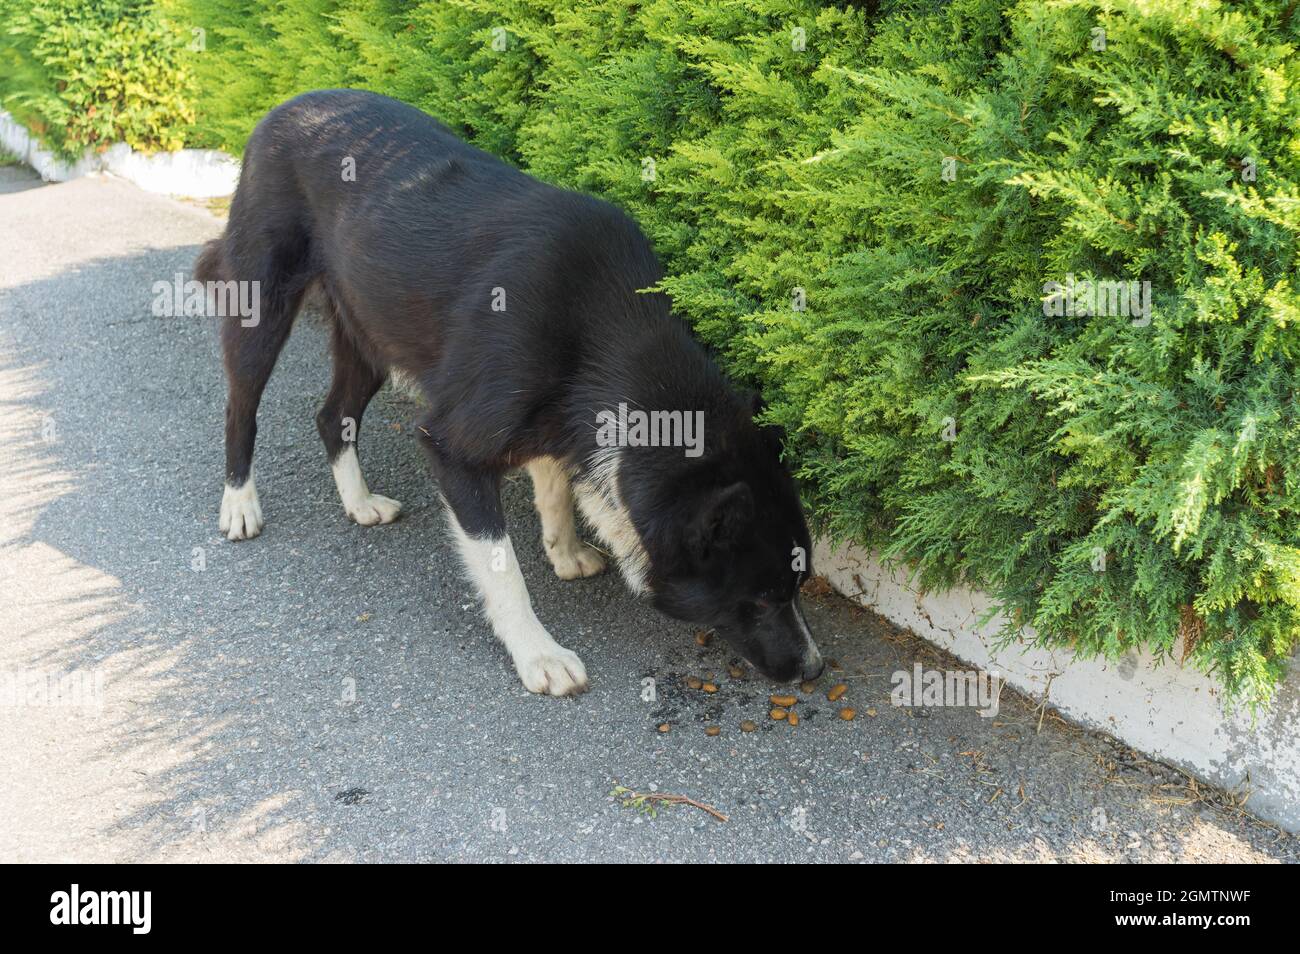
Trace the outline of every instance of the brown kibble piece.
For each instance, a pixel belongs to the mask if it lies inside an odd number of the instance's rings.
[[[856,715],[856,711],[850,707],[846,707],[841,709],[839,714],[841,719],[848,721],[852,721]]]
[[[702,646],[706,646],[710,643],[712,636],[712,632],[705,630],[701,630],[696,632],[695,639],[698,645]]]
[[[827,696],[828,700],[833,702],[839,700],[847,690],[847,684],[839,683],[832,687],[828,692]]]
[[[714,683],[706,682],[701,687],[705,693],[715,693],[718,691],[718,687]]]
[[[657,728],[660,733],[666,733],[670,731],[671,726],[667,723],[661,723]]]
[[[720,726],[712,725],[706,727],[705,732],[706,736],[714,737],[719,735],[721,731]]]
[[[771,704],[777,707],[788,708],[794,706],[798,701],[797,697],[790,695],[771,695],[769,698]]]
[[[787,710],[780,707],[771,709],[770,716],[773,720],[780,721],[786,719],[788,714]]]
[[[751,720],[744,720],[740,723],[740,727],[743,732],[753,732],[757,728],[756,724]]]
[[[806,694],[811,694],[815,689],[815,683],[809,679],[800,684],[800,690]]]
[[[794,711],[790,711],[787,718],[788,724],[792,726],[796,726],[799,724],[800,720],[798,713]]]
[[[702,688],[704,682],[699,677],[691,676],[686,679],[686,683],[690,689],[698,690]]]

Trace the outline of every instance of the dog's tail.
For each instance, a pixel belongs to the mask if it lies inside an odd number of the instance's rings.
[[[203,283],[221,281],[225,280],[225,261],[221,239],[215,239],[206,243],[196,261],[194,269],[194,278]]]

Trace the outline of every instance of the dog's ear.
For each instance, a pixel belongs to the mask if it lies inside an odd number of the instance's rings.
[[[754,518],[754,503],[752,491],[745,482],[736,482],[726,487],[710,491],[704,495],[698,508],[686,531],[686,542],[696,560],[703,562],[716,553],[726,551],[738,540]]]

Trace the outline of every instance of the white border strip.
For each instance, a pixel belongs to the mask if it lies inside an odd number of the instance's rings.
[[[996,617],[980,628],[977,621],[996,604],[985,594],[961,587],[942,593],[920,593],[904,570],[886,568],[874,555],[852,545],[835,549],[819,540],[812,564],[839,592],[979,668],[1000,673],[1006,682],[1035,699],[1044,699],[1075,722],[1108,733],[1137,750],[1180,767],[1199,778],[1230,791],[1251,791],[1247,805],[1255,814],[1293,832],[1300,832],[1300,660],[1295,661],[1270,710],[1261,713],[1253,726],[1248,712],[1225,713],[1219,691],[1211,678],[1173,662],[1158,663],[1149,652],[1133,652],[1118,662],[1078,658],[1069,650],[1036,648],[1024,640],[998,652],[992,647],[1003,617]]]
[[[228,154],[215,150],[185,150],[147,154],[137,152],[125,143],[114,144],[100,154],[88,150],[74,164],[63,161],[41,146],[38,140],[8,113],[0,109],[0,145],[36,170],[43,180],[61,182],[100,172],[107,172],[129,181],[148,192],[204,198],[228,195],[234,192],[239,177],[239,162]]]

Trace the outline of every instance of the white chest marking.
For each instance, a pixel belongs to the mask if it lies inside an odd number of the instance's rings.
[[[616,558],[627,585],[636,595],[646,592],[649,566],[649,559],[618,489],[619,455],[620,447],[600,448],[592,458],[588,474],[573,485],[581,511],[587,521]]]

